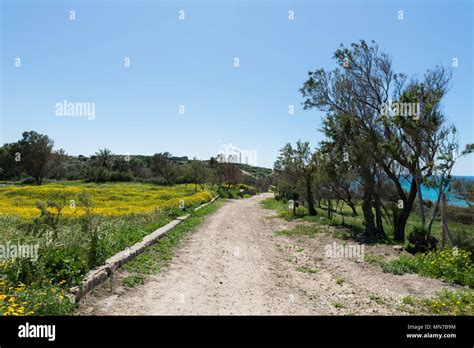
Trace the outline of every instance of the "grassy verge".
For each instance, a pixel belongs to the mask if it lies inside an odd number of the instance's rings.
[[[320,207],[316,207],[317,215],[313,216],[308,215],[307,209],[303,206],[296,208],[296,216],[294,216],[292,211],[288,207],[288,202],[278,201],[273,198],[269,198],[261,202],[264,208],[276,211],[280,217],[288,221],[297,220],[314,222],[321,225],[344,227],[350,236],[354,237],[363,233],[365,228],[361,203],[356,204],[356,210],[358,215],[354,216],[352,210],[346,205],[344,205],[341,212],[332,210],[332,218],[328,218],[327,202],[323,200]],[[451,233],[461,239],[468,239],[474,232],[474,225],[470,224],[465,224],[449,220],[449,226]],[[420,225],[421,220],[415,209],[407,220],[406,231],[406,239],[414,228]],[[392,226],[388,224],[388,220],[384,219],[383,224],[388,239],[386,242],[394,244]],[[439,239],[440,223],[439,219],[435,219],[432,230],[432,236]],[[404,244],[408,247],[408,239]]]
[[[174,255],[175,250],[181,243],[184,237],[195,230],[203,221],[206,216],[218,210],[223,203],[220,199],[211,204],[195,212],[191,212],[191,217],[180,224],[162,238],[157,241],[157,243],[149,247],[145,252],[128,263],[123,268],[132,274],[124,278],[123,284],[128,287],[133,287],[143,283],[138,281],[132,281],[148,274],[159,273],[163,267],[171,261]]]
[[[411,312],[413,310],[416,312],[424,312],[428,314],[441,315],[464,315],[474,316],[474,291],[461,291],[457,292],[444,290],[446,291],[439,292],[436,297],[428,299],[420,299],[409,296],[403,298],[403,309]]]
[[[384,272],[400,275],[407,273],[416,273],[425,276],[441,279],[448,282],[473,288],[474,286],[474,265],[471,260],[470,253],[461,249],[451,248],[446,248],[441,251],[432,251],[425,254],[419,253],[413,256],[406,254],[402,254],[397,260],[387,261],[381,256],[366,255],[365,261],[374,264],[380,265]]]
[[[87,272],[91,269],[104,263],[107,258],[141,240],[145,236],[179,216],[190,212],[202,202],[198,200],[187,205],[184,210],[177,207],[168,207],[164,209],[157,209],[151,213],[133,214],[125,216],[109,217],[98,215],[84,215],[76,218],[70,217],[60,218],[53,228],[42,221],[31,223],[25,222],[13,216],[0,217],[0,244],[38,245],[37,259],[13,257],[0,261],[0,315],[64,315],[74,313],[75,306],[66,295],[70,287],[79,285]],[[129,280],[129,284],[140,283],[139,277]]]

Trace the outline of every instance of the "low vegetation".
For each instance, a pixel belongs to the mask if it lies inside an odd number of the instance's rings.
[[[69,288],[80,284],[85,274],[91,269],[104,263],[107,258],[139,241],[145,236],[180,215],[192,212],[194,208],[210,200],[217,190],[207,185],[196,193],[193,185],[176,185],[172,187],[163,187],[141,183],[105,184],[85,184],[78,181],[58,184],[44,184],[40,186],[9,186],[1,189],[0,242],[3,246],[15,244],[22,245],[38,246],[36,257],[14,257],[2,259],[0,263],[0,315],[61,315],[73,312],[74,306],[67,294]],[[173,243],[173,236],[183,228],[179,227],[173,234],[162,239],[156,248],[163,247],[163,243]],[[125,281],[130,287],[140,283],[139,277],[131,277]],[[169,255],[163,251],[161,256],[164,261]],[[143,266],[147,260],[145,255],[139,264]],[[147,267],[152,268],[153,264],[149,258]],[[199,215],[208,210],[201,209]],[[240,190],[232,186],[230,190]],[[129,267],[133,267],[133,261]]]
[[[434,315],[451,315],[458,316],[456,315],[467,316],[465,315],[474,316],[474,291],[449,291],[445,290],[438,293],[436,297],[428,299],[420,299],[409,296],[403,298],[403,309],[407,310],[415,309]]]

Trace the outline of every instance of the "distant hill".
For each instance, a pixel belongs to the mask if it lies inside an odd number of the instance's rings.
[[[261,167],[248,165],[246,164],[239,164],[239,167],[243,173],[253,177],[257,179],[262,178],[271,178],[273,174],[273,170],[268,168]]]

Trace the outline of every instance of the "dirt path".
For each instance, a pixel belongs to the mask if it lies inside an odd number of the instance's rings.
[[[274,217],[274,212],[261,208],[260,201],[272,194],[264,194],[247,199],[226,202],[216,213],[207,217],[203,224],[185,240],[168,267],[158,274],[147,276],[145,284],[132,289],[127,289],[120,285],[123,271],[85,297],[80,308],[80,314],[114,315],[207,314],[404,314],[401,298],[408,295],[423,297],[432,296],[438,290],[451,287],[437,280],[411,275],[398,276],[382,272],[377,266],[356,262],[351,259],[329,259],[324,257],[325,246],[337,241],[330,234],[319,233],[314,237],[291,237],[276,235],[273,231],[292,227],[292,223]],[[376,253],[396,253],[390,246],[375,246],[372,251]]]

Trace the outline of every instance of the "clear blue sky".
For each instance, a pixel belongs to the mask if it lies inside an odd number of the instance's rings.
[[[301,104],[303,100],[298,91],[307,76],[307,71],[319,68],[331,69],[335,66],[331,56],[341,43],[347,45],[360,39],[374,40],[392,56],[395,71],[421,77],[425,69],[440,65],[452,66],[452,58],[458,58],[459,66],[453,69],[452,87],[443,108],[449,120],[458,127],[461,145],[474,141],[473,74],[473,1],[253,1],[44,1],[0,0],[2,5],[1,98],[1,143],[16,141],[24,130],[35,130],[53,137],[56,145],[70,154],[92,155],[97,149],[106,147],[119,154],[151,154],[163,151],[205,159],[216,154],[222,144],[231,143],[241,149],[258,151],[258,165],[271,167],[280,149],[285,143],[303,139],[315,145],[323,138],[318,130],[322,114],[314,110],[303,112]],[[56,117],[55,104],[64,100],[76,102],[95,102],[96,119]],[[454,174],[474,176],[474,161],[472,157],[458,163]],[[131,68],[123,67],[124,57],[131,57]],[[186,20],[178,20],[178,10],[185,10]],[[185,104],[185,115],[178,115],[179,104]],[[77,12],[75,21],[69,21],[69,10]],[[288,20],[288,10],[295,10],[295,20]],[[240,58],[240,68],[233,68],[233,58]],[[295,105],[295,115],[288,115],[289,104]],[[21,68],[15,68],[15,57],[21,57]],[[397,20],[398,10],[404,11],[404,20]]]

